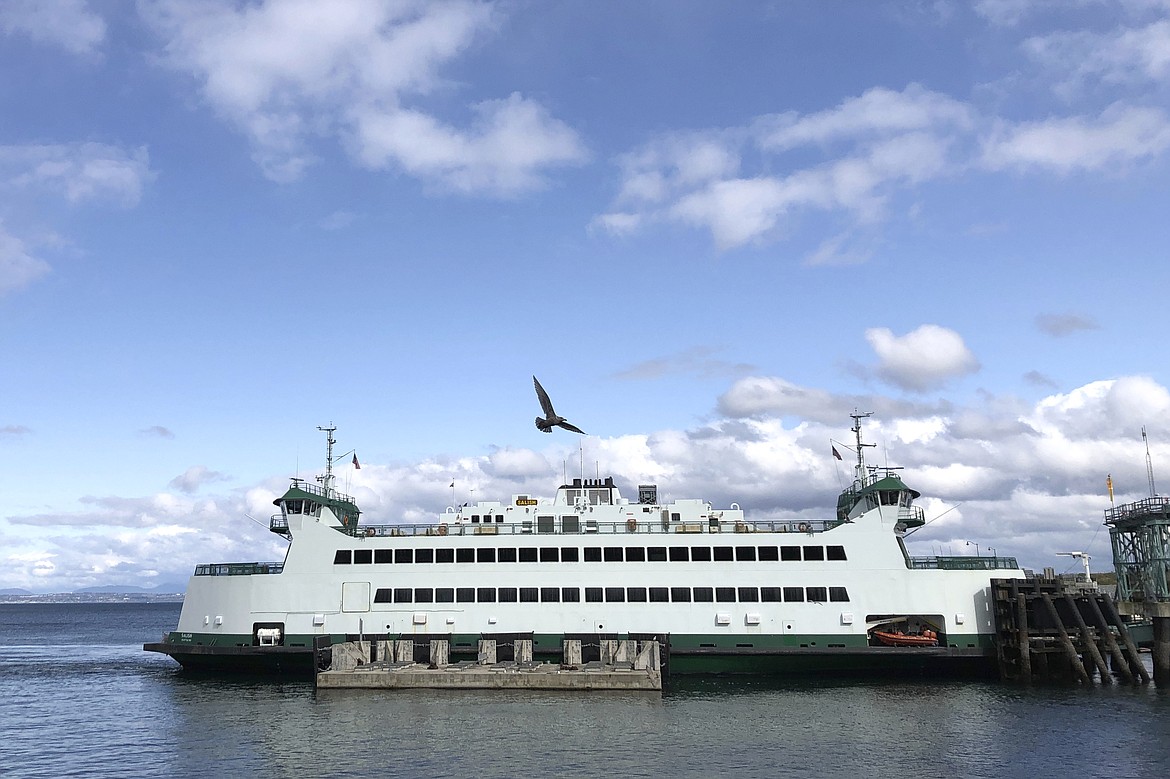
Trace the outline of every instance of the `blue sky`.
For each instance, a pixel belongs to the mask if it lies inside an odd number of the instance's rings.
[[[1088,549],[1098,571],[1110,567],[1104,477],[1112,472],[1119,501],[1149,494],[1141,427],[1147,427],[1155,473],[1170,468],[1170,378],[1162,341],[1170,221],[1170,4],[1164,0],[982,0],[978,2],[571,3],[2,0],[0,13],[0,393],[0,586],[55,592],[94,585],[183,581],[197,562],[280,559],[283,542],[262,528],[289,476],[318,473],[324,454],[318,425],[337,424],[340,450],[356,448],[364,466],[343,476],[371,521],[425,521],[456,500],[551,492],[568,462],[616,475],[622,484],[656,481],[665,496],[739,503],[755,516],[827,516],[848,473],[831,458],[830,439],[848,442],[851,411],[875,411],[866,433],[879,462],[902,466],[933,522],[911,538],[916,553],[997,549],[1031,567],[1069,567],[1055,552]],[[536,431],[533,373],[587,439]]]

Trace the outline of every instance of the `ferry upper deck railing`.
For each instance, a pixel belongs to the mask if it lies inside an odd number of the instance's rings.
[[[280,574],[283,570],[283,562],[247,562],[245,563],[227,563],[201,564],[196,567],[194,576],[224,576],[270,574]]]
[[[996,570],[1003,569],[1014,570],[1019,568],[1015,557],[990,556],[944,556],[912,557],[908,559],[908,567],[915,569],[960,570]]]
[[[716,519],[669,521],[643,521],[605,522],[581,518],[575,523],[566,523],[555,518],[548,522],[526,520],[512,523],[404,524],[364,525],[354,528],[335,528],[348,535],[361,536],[527,535],[584,535],[704,533],[778,533],[811,534],[824,532],[843,523],[837,520],[803,520],[723,521]]]
[[[355,504],[354,498],[336,490],[332,490],[327,494],[324,488],[318,485],[297,478],[294,488],[326,500],[335,500]]]

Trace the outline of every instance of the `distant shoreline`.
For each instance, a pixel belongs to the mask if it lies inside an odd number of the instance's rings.
[[[124,603],[182,603],[185,597],[183,593],[52,593],[54,594],[0,595],[0,605],[17,604],[101,604]]]

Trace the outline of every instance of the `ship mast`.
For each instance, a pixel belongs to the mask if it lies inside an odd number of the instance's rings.
[[[336,442],[333,435],[337,428],[332,424],[328,427],[317,426],[318,431],[327,432],[327,461],[326,472],[324,476],[319,476],[318,479],[322,484],[325,497],[332,497],[333,471],[333,447]]]
[[[1145,426],[1142,426],[1142,436],[1146,450],[1146,460],[1148,480],[1149,483],[1150,497],[1156,497],[1156,493],[1154,477],[1152,466],[1152,461],[1150,453],[1148,439]]]
[[[858,413],[856,410],[850,416],[855,422],[854,426],[851,430],[855,433],[857,461],[856,470],[856,478],[859,482],[864,483],[865,471],[863,452],[863,447],[876,447],[876,444],[863,444],[861,437],[861,420],[872,416],[873,412]]]

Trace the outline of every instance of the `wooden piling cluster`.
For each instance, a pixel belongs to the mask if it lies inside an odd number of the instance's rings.
[[[420,657],[423,644],[412,637],[370,641],[359,640],[330,645],[327,659],[315,677],[318,688],[394,688],[525,689],[562,690],[662,690],[662,670],[658,640],[601,640],[599,660],[582,662],[582,640],[565,639],[561,664],[533,661],[533,639],[508,637],[484,637],[479,640],[476,659],[451,662],[449,641],[445,639],[426,639],[425,660]]]
[[[1062,581],[1051,579],[996,579],[991,582],[997,633],[997,657],[1001,679],[1009,681],[1071,681],[1089,685],[1095,676],[1104,684],[1111,684],[1115,674],[1129,684],[1148,683],[1150,678],[1114,602],[1108,595],[1092,589],[1069,590]]]

